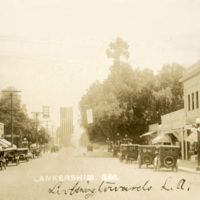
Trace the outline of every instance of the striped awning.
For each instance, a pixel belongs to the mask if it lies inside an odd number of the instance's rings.
[[[3,139],[0,139],[0,146],[3,147],[10,147],[11,145],[11,143],[5,139],[1,138]],[[15,147],[17,146],[13,144],[13,147]]]
[[[193,143],[191,142],[197,142],[197,136],[198,138],[197,133],[197,129],[193,129],[193,131],[185,140],[185,141]]]
[[[8,145],[2,141],[1,140],[3,139],[0,139],[0,146],[3,147],[9,147],[9,145]]]

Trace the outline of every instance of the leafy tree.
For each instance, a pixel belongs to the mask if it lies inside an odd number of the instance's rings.
[[[109,59],[110,58],[114,58],[116,60],[120,60],[120,57],[123,56],[127,59],[129,58],[129,54],[128,50],[129,46],[127,42],[125,42],[122,38],[118,37],[115,42],[111,42],[109,45],[109,50],[108,48],[106,52]]]
[[[50,136],[47,131],[46,128],[43,127],[42,126],[38,132],[38,140],[39,144],[44,145],[42,144],[47,144],[50,140]]]
[[[94,142],[101,141],[105,141],[108,137],[113,141],[119,132],[122,138],[126,134],[133,138],[135,143],[140,143],[139,135],[148,130],[148,124],[157,123],[161,122],[161,115],[183,108],[183,88],[179,80],[181,78],[184,68],[178,64],[164,65],[161,71],[156,74],[150,69],[141,70],[137,69],[133,69],[127,61],[123,61],[120,59],[124,56],[127,60],[129,56],[128,45],[122,38],[117,38],[115,42],[111,42],[107,51],[108,58],[113,58],[114,62],[110,67],[110,73],[103,83],[97,81],[92,84],[82,98],[79,104],[82,117],[82,125],[88,134],[89,140]],[[86,115],[86,110],[90,108],[93,112],[93,118],[94,120],[92,124],[87,124]]]
[[[86,132],[85,132],[81,134],[79,144],[84,147],[88,145],[89,144],[89,140],[88,136]]]
[[[18,147],[21,145],[21,141],[25,138],[29,141],[30,146],[30,142],[35,144],[36,140],[36,127],[35,120],[28,117],[27,111],[25,105],[21,104],[21,99],[19,95],[14,95],[13,98],[12,113],[13,111],[13,134],[19,136],[13,138],[13,143],[17,145]],[[7,92],[1,92],[0,103],[0,122],[4,123],[4,134],[11,134],[11,98]],[[47,142],[47,137],[42,131],[42,140],[43,142]],[[10,87],[5,90],[7,91],[12,91],[17,90],[13,87]],[[5,139],[11,140],[11,138],[7,138]]]

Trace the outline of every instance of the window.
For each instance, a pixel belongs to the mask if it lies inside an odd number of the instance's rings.
[[[199,108],[199,102],[198,91],[196,91],[196,108]]]
[[[192,110],[194,110],[194,93],[192,93]]]
[[[190,112],[190,95],[188,95],[188,109]]]

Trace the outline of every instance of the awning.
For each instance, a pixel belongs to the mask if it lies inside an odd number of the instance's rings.
[[[197,130],[195,129],[193,129],[193,131],[185,140],[185,141],[190,142],[197,142]]]
[[[154,144],[159,143],[163,143],[168,142],[166,143],[171,143],[170,139],[168,139],[170,138],[163,134],[161,135],[160,135],[153,139],[152,142]]]
[[[139,137],[141,138],[145,136],[149,136],[157,132],[155,131],[153,132],[149,132],[145,133]]]
[[[5,139],[1,138],[3,139],[0,139],[0,146],[5,147],[10,147],[11,145],[11,143]],[[13,144],[13,147],[15,147],[17,146]]]
[[[193,124],[189,124],[188,126],[188,124],[184,126],[184,130],[191,130],[193,128]]]
[[[0,146],[3,147],[9,147],[9,145],[3,142],[1,138],[0,141]]]
[[[181,130],[179,129],[175,129],[177,130],[164,131],[163,134],[169,134],[170,135],[171,134],[175,136],[180,143],[181,141]]]

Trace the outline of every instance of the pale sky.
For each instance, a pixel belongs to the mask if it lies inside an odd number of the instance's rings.
[[[77,115],[77,107],[78,103],[88,87],[96,80],[102,81],[109,75],[109,66],[113,62],[106,57],[106,49],[111,41],[113,41],[119,36],[123,38],[130,46],[129,50],[131,55],[129,61],[133,68],[150,68],[156,71],[161,69],[162,65],[175,62],[187,67],[200,60],[200,1],[196,0],[0,0],[0,91],[12,85],[22,91],[21,94],[23,103],[26,104],[29,112],[42,111],[42,106],[50,106],[51,120],[53,124],[59,125],[59,110],[60,106],[74,106],[75,112],[74,123],[76,127]]]

